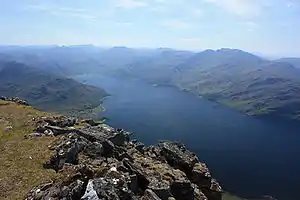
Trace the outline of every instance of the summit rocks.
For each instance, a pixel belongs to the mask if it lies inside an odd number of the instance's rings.
[[[209,170],[205,164],[200,162],[197,156],[186,148],[183,144],[167,141],[161,142],[157,145],[150,146],[146,146],[142,143],[135,140],[130,141],[129,133],[121,129],[116,129],[104,124],[100,124],[96,126],[89,126],[82,128],[72,128],[77,121],[76,119],[71,119],[66,118],[54,121],[45,118],[43,122],[39,121],[39,130],[45,131],[44,129],[53,131],[58,139],[56,143],[50,147],[54,153],[43,167],[53,169],[63,178],[34,187],[27,195],[27,200],[55,199],[108,200],[189,200],[221,200],[222,193],[222,189],[215,179],[213,179]],[[60,130],[59,135],[57,130],[56,129]]]

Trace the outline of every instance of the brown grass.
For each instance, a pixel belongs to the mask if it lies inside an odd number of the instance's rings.
[[[24,139],[24,135],[33,132],[34,127],[34,123],[33,119],[42,116],[49,116],[49,113],[43,113],[30,107],[17,105],[12,102],[8,102],[0,101],[0,199],[6,200],[23,199],[28,191],[35,186],[53,179],[57,178],[57,174],[52,170],[45,170],[42,165],[49,157],[52,152],[48,150],[48,146],[56,139],[52,137],[35,138],[31,139]],[[9,125],[13,128],[10,130],[6,130]]]

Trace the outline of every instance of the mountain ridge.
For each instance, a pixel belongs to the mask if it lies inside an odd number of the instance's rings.
[[[299,59],[268,60],[250,53],[241,50],[225,48],[217,50],[208,50],[196,53],[163,48],[159,49],[142,50],[123,47],[109,48],[85,47],[79,46],[71,47],[60,47],[40,49],[35,49],[26,51],[26,55],[31,52],[31,62],[37,67],[50,71],[54,71],[65,76],[70,76],[87,73],[98,74],[109,76],[117,76],[134,77],[142,79],[152,84],[163,85],[171,85],[217,102],[221,103],[250,115],[254,115],[269,116],[273,115],[291,119],[300,119],[299,94],[299,83],[300,71],[294,63]],[[22,49],[18,48],[8,52],[0,49],[0,53],[8,53],[12,59],[18,60],[23,57]],[[38,62],[34,64],[36,55],[46,64],[42,65]],[[65,55],[59,57],[60,54]]]
[[[75,80],[41,70],[41,69],[30,67],[22,63],[16,62],[0,62],[0,95],[11,97],[14,96],[18,96],[28,101],[32,105],[42,110],[61,111],[73,111],[87,109],[96,107],[100,105],[101,101],[108,94],[102,89],[76,82]]]

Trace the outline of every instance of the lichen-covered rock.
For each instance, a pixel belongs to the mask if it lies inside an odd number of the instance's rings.
[[[148,188],[152,190],[155,194],[163,200],[167,200],[171,195],[171,190],[169,182],[164,180],[160,180],[156,178],[152,179],[154,180],[151,180],[148,186]]]
[[[130,180],[129,174],[124,173],[120,173],[117,169],[113,167],[108,172],[104,177],[101,177],[93,180],[93,187],[97,194],[100,199],[111,200],[119,199],[130,200],[133,195],[133,194],[129,187],[128,183],[130,183],[131,179]]]
[[[143,200],[161,200],[152,190],[148,189],[146,191],[145,189],[145,193],[144,196],[140,199]]]
[[[41,131],[44,130],[43,132],[45,132],[47,130],[51,130],[54,134],[55,135],[59,135],[71,133],[76,131],[75,130],[73,127],[68,127],[62,128],[57,126],[53,126],[47,125],[43,127],[39,127],[39,128]]]
[[[208,199],[209,200],[222,200],[222,189],[218,182],[214,179],[213,180],[212,178],[211,183],[209,188],[204,187],[200,188]]]
[[[193,182],[197,184],[200,188],[207,187],[205,188],[210,188],[211,184],[211,180],[212,178],[209,170],[206,165],[207,164],[201,163],[196,163],[193,168],[192,172],[192,176],[191,178]]]
[[[209,200],[207,198],[201,191],[198,187],[194,185],[193,187],[194,189],[194,200]]]
[[[16,103],[20,105],[29,106],[29,103],[27,101],[23,100],[18,97],[13,97],[9,98],[4,96],[2,96],[1,95],[0,100],[7,101],[11,101]]]
[[[92,119],[86,119],[81,121],[83,122],[81,123],[86,123],[92,126],[97,126],[101,124],[101,122],[98,122]]]
[[[101,125],[94,127],[87,127],[83,129],[77,131],[78,134],[86,138],[91,141],[98,141],[102,142],[106,140],[110,140],[115,145],[121,146],[125,144],[125,142],[129,140],[128,135],[126,132],[120,131],[119,132],[112,128],[104,124],[101,124]]]
[[[51,117],[53,118],[48,118],[43,121],[47,122],[50,126],[55,126],[63,128],[66,127],[71,127],[75,125],[77,121],[77,119],[76,118],[68,117],[63,117],[55,118]]]
[[[103,145],[101,143],[97,142],[92,142],[94,143],[89,143],[89,145],[87,145],[84,151],[84,153],[90,157],[95,159],[100,157],[102,156],[104,152]]]
[[[160,143],[161,150],[161,154],[165,157],[167,161],[172,167],[177,168],[185,172],[185,173],[189,175],[192,171],[193,166],[199,161],[196,155],[193,153],[187,150],[185,146],[183,144],[172,142],[164,142]]]
[[[85,183],[81,180],[77,180],[67,185],[59,184],[54,185],[48,184],[42,185],[35,188],[28,193],[26,200],[32,200],[53,199],[62,199],[69,200],[80,199],[83,194],[84,188]]]
[[[91,143],[90,142],[84,138],[77,135],[73,133],[72,135],[72,133],[66,137],[62,138],[61,142],[57,145],[56,149],[54,154],[47,163],[45,163],[44,167],[49,168],[51,168],[57,171],[63,167],[65,163],[77,164],[78,162],[78,155],[82,150],[86,148],[86,146]]]
[[[197,156],[193,153],[187,150],[185,146],[179,143],[169,142],[162,142],[158,145],[148,147],[138,141],[129,141],[128,132],[121,129],[115,129],[106,125],[102,124],[95,126],[90,126],[80,129],[73,129],[71,133],[69,131],[73,123],[53,122],[40,121],[38,125],[41,129],[54,131],[54,135],[62,134],[59,141],[50,148],[54,151],[53,155],[45,165],[45,167],[54,169],[63,175],[64,179],[44,186],[42,185],[35,188],[28,193],[27,199],[52,199],[111,200],[177,200],[221,200],[222,190],[218,183],[211,176],[210,172],[205,164],[199,162]]]
[[[137,142],[135,147],[139,152],[144,153],[144,149],[145,145],[143,143],[139,142]]]

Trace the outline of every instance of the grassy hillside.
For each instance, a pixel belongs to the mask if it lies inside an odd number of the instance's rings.
[[[52,137],[42,138],[35,138],[24,140],[24,135],[33,132],[34,127],[34,123],[33,119],[43,116],[48,116],[52,114],[41,112],[30,107],[18,105],[12,102],[2,101],[0,99],[0,175],[0,199],[7,200],[13,200],[24,199],[24,195],[34,186],[58,177],[54,170],[45,170],[42,164],[49,159],[51,152],[47,147],[56,139]]]
[[[43,71],[42,70],[30,67],[21,63],[13,62],[5,63],[0,64],[3,68],[0,72],[0,95],[9,97],[18,96],[28,101],[33,106],[46,111],[52,111],[67,112],[93,108],[99,106],[102,100],[107,94],[103,89],[79,83],[74,80],[53,74],[56,72],[51,73]]]
[[[186,89],[196,94],[224,104],[242,111],[250,115],[264,115],[296,119],[300,119],[300,70],[287,63],[280,63],[268,61],[263,61],[257,62],[257,59],[240,61],[232,58],[230,62],[207,68],[195,66],[179,73],[174,78],[172,84],[177,85],[178,87]],[[237,54],[244,54],[242,51]],[[242,55],[237,57],[241,59]]]
[[[174,85],[181,89],[189,91],[195,94],[221,103],[250,115],[274,116],[300,120],[300,70],[291,64],[286,62],[270,61],[240,50],[230,49],[221,49],[216,51],[210,50],[205,51],[192,55],[181,54],[180,52],[168,52],[167,56],[163,53],[157,55],[150,60],[140,61],[131,65],[128,69],[128,74],[139,77],[151,83]]]
[[[285,58],[273,61],[264,59],[250,53],[235,49],[208,50],[197,53],[167,49],[148,50],[144,49],[132,49],[124,47],[118,47],[105,49],[92,46],[73,46],[65,47],[53,46],[41,48],[20,47],[8,48],[0,48],[0,60],[12,60],[26,63],[37,68],[60,74],[69,75],[91,73],[100,73],[104,75],[134,76],[147,81],[152,84],[172,85],[226,105],[251,115],[276,116],[292,119],[300,119],[300,104],[299,100],[300,88],[300,58]],[[105,96],[104,91],[100,92],[89,86],[79,85],[73,81],[56,75],[56,80],[41,76],[42,80],[30,78],[26,81],[14,83],[8,82],[2,82],[0,73],[0,93],[10,94],[15,93],[39,108],[46,110],[71,110],[75,108],[88,108],[98,104],[101,97]],[[19,90],[24,84],[29,86],[27,91]],[[19,75],[21,81],[24,75]],[[26,76],[29,74],[25,71]]]

